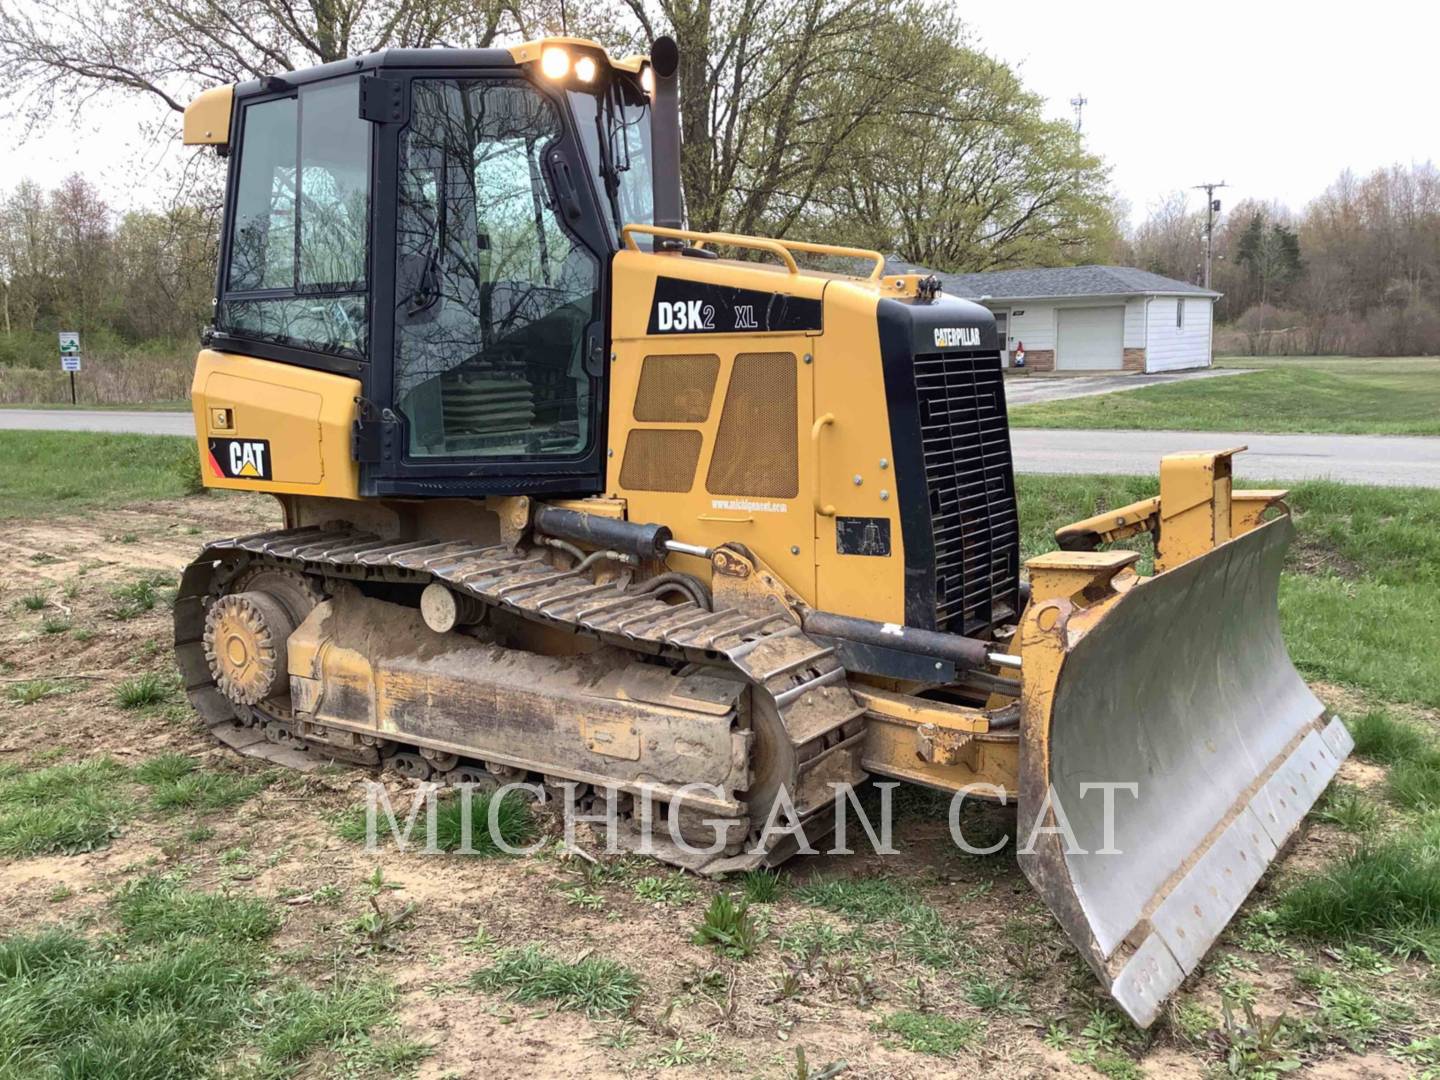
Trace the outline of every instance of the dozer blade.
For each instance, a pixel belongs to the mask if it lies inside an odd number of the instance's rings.
[[[1025,661],[1018,834],[1020,866],[1121,1007],[1143,1028],[1154,1021],[1164,1001],[1196,967],[1350,752],[1352,740],[1339,718],[1330,720],[1289,659],[1280,631],[1277,592],[1283,558],[1294,531],[1288,517],[1276,519],[1153,578],[1117,579],[1116,591],[1083,608],[1080,596],[1031,604],[1020,629]],[[1095,784],[1136,784],[1114,790],[1112,831],[1107,835],[1104,791]],[[1062,814],[1074,841],[1059,832]]]

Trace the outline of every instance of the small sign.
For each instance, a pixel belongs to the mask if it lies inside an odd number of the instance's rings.
[[[62,371],[72,373],[80,372],[82,361],[80,355],[61,355],[61,363]]]
[[[70,355],[79,356],[81,351],[79,332],[69,332],[63,331],[58,334],[60,355],[65,356]]]
[[[888,518],[838,516],[836,520],[837,555],[877,556],[882,557],[891,555],[891,523]]]

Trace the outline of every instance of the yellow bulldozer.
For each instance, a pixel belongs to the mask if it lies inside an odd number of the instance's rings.
[[[1020,866],[1121,1008],[1146,1026],[1223,929],[1349,752],[1349,738],[1297,675],[1282,642],[1275,596],[1292,529],[1282,492],[1233,490],[1229,450],[1165,458],[1157,497],[1060,530],[1058,550],[1022,561],[996,321],[983,307],[943,294],[933,276],[891,273],[877,252],[683,228],[675,44],[662,37],[645,57],[615,58],[591,41],[553,37],[504,49],[399,49],[203,92],[185,111],[185,142],[213,145],[229,162],[215,314],[195,366],[192,404],[206,485],[274,494],[284,511],[282,530],[211,542],[185,573],[175,609],[175,648],[190,700],[217,737],[238,751],[297,766],[332,760],[481,789],[530,780],[561,799],[611,801],[626,822],[648,807],[669,830],[651,841],[655,854],[706,874],[777,864],[828,833],[839,790],[881,776],[1013,805]],[[1106,546],[1148,532],[1154,541],[1154,575],[1136,573],[1141,554]]]

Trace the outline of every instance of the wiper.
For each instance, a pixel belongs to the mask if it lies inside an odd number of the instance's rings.
[[[444,253],[448,228],[446,178],[446,168],[442,165],[441,174],[437,181],[437,207],[435,231],[431,235],[425,266],[414,290],[403,299],[407,318],[413,318],[433,308],[442,296],[441,281],[444,270]]]
[[[432,308],[439,300],[441,293],[439,282],[441,270],[441,255],[438,242],[432,241],[430,252],[416,288],[404,299],[406,315],[411,318]]]
[[[614,109],[612,91],[608,89],[603,92],[595,114],[597,133],[597,144],[601,159],[599,171],[604,184],[607,199],[617,231],[624,226],[618,198],[620,183],[619,170],[615,165],[613,148],[614,126]]]

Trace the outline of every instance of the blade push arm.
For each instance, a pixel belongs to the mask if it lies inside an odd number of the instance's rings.
[[[1055,533],[1058,546],[1065,551],[1088,551],[1147,532],[1154,538],[1157,571],[1170,569],[1258,526],[1271,506],[1283,506],[1286,489],[1232,490],[1231,457],[1246,448],[1239,447],[1228,450],[1170,455],[1161,460],[1160,495],[1062,527]]]

